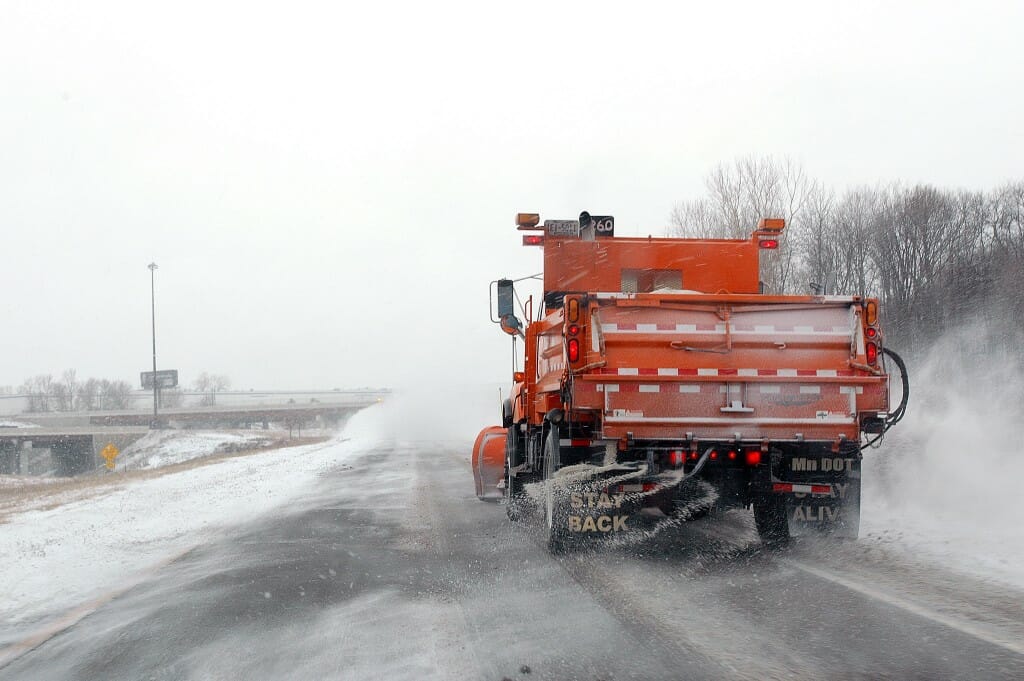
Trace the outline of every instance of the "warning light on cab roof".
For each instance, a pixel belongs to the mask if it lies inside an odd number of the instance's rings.
[[[530,229],[535,228],[539,225],[540,219],[540,215],[536,213],[517,213],[516,218],[516,224],[519,229]]]

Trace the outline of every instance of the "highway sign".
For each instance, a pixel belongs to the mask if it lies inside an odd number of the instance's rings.
[[[156,382],[156,387],[161,389],[178,387],[178,370],[161,370],[154,372],[142,372],[140,375],[143,389],[153,390],[154,384],[154,375]]]
[[[106,461],[105,465],[109,470],[113,470],[115,466],[115,459],[120,453],[117,447],[113,443],[109,443],[101,450],[100,454]]]

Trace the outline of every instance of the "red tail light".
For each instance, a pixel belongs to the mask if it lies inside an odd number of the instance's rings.
[[[544,237],[540,235],[524,235],[522,238],[524,246],[536,246],[543,245],[544,241]]]
[[[568,333],[571,335],[578,335],[580,328],[577,324],[570,324],[567,329]]]
[[[876,329],[872,327],[868,327],[865,332],[867,338],[872,339],[876,338],[878,333]]]
[[[776,239],[760,239],[758,244],[760,248],[765,249],[777,249],[779,245],[779,241]]]
[[[746,464],[752,466],[756,466],[760,464],[762,456],[760,450],[750,450],[746,452]]]
[[[578,339],[573,338],[568,340],[568,358],[570,362],[577,362],[580,357],[580,344]]]
[[[870,342],[866,344],[866,357],[869,364],[873,365],[877,364],[878,358],[878,348],[876,344]]]
[[[728,459],[732,461],[736,460],[737,456],[737,452],[734,450],[730,450],[728,453]]]
[[[690,460],[697,460],[699,457],[698,453],[695,451],[691,451],[689,455]]]
[[[717,460],[719,455],[717,451],[713,451],[710,455],[710,459],[713,460]]]
[[[669,455],[669,462],[673,467],[677,467],[681,466],[685,460],[685,453],[682,451],[672,451]]]

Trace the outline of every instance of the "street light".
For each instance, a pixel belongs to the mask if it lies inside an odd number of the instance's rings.
[[[154,273],[158,266],[154,261],[147,266],[151,273],[151,303],[152,325],[152,358],[153,380],[153,418],[151,424],[151,429],[156,429],[158,426],[158,392],[156,377],[157,366],[156,359],[155,320],[155,278]]]

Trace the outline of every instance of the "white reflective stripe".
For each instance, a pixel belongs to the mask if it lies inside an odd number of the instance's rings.
[[[726,385],[720,385],[719,388],[719,392],[721,393],[725,393],[729,392],[729,387]]]
[[[619,392],[619,384],[604,384],[603,386],[605,392]]]
[[[837,377],[837,370],[817,370],[816,375],[820,377]]]
[[[563,447],[570,446],[572,445],[572,440],[570,439],[559,439],[559,445]]]
[[[700,384],[679,384],[679,393],[699,393],[701,388]]]
[[[758,376],[757,369],[739,369],[737,373],[738,376]]]
[[[619,488],[621,492],[643,492],[643,484],[620,484]]]
[[[613,333],[617,331],[617,324],[603,323],[600,326],[601,331],[607,333]]]
[[[801,333],[813,333],[814,331],[813,326],[805,326],[799,325],[794,327],[794,332]]]
[[[685,333],[696,332],[697,328],[695,324],[677,324],[675,328],[677,333]]]
[[[800,388],[800,394],[821,394],[821,389],[819,386],[807,385],[801,385]]]
[[[754,333],[775,333],[775,326],[771,325],[754,325]]]
[[[780,393],[780,386],[774,385],[763,384],[759,386],[759,392],[763,394],[776,394]]]
[[[718,376],[718,369],[706,368],[700,368],[696,371],[698,376]]]
[[[841,394],[863,394],[863,386],[840,386],[839,390]]]
[[[680,371],[676,368],[658,368],[658,376],[678,376]]]
[[[792,484],[790,487],[790,491],[794,493],[811,493],[812,489],[811,485]]]
[[[844,326],[833,326],[832,331],[835,334],[849,335],[851,332],[851,328]]]
[[[830,415],[817,418],[794,418],[776,417],[754,418],[715,417],[674,418],[670,417],[606,417],[606,422],[628,423],[633,422],[638,422],[667,425],[725,425],[739,427],[753,425],[777,425],[781,426],[792,425],[852,425],[856,423],[854,418],[842,415]]]
[[[777,369],[777,375],[781,377],[797,377],[797,369]]]
[[[639,375],[639,368],[620,368],[616,371],[618,375],[628,376],[634,376]]]
[[[644,393],[660,393],[660,385],[654,384],[641,384],[639,387],[639,392]]]
[[[636,325],[637,327],[636,331],[639,333],[649,333],[658,331],[657,324],[645,323],[641,323]]]

